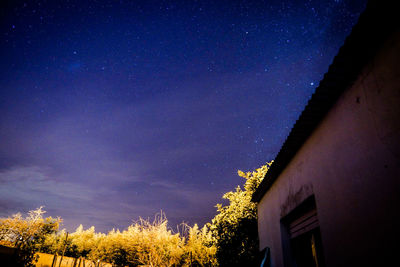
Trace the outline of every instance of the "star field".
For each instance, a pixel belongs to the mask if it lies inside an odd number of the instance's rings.
[[[123,228],[139,217],[151,217],[162,209],[173,224],[183,221],[204,224],[215,214],[215,205],[224,193],[242,182],[236,170],[252,170],[273,159],[300,113],[365,6],[365,1],[326,1],[7,1],[1,4],[0,41],[0,216],[8,216],[12,213],[30,210],[43,205],[50,215],[63,217],[65,227],[72,230],[82,222],[84,226],[95,225],[101,232],[116,227]]]

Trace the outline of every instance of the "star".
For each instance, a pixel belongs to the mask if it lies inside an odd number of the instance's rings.
[[[209,218],[213,215],[205,211],[198,215],[189,208],[180,209],[187,195],[201,193],[217,198],[213,193],[238,186],[232,175],[237,169],[253,170],[274,157],[297,117],[363,8],[352,4],[351,10],[342,0],[339,4],[314,1],[253,1],[185,1],[169,4],[147,5],[145,1],[119,1],[111,7],[107,0],[96,0],[89,4],[82,0],[77,8],[71,1],[39,1],[10,1],[2,21],[3,51],[0,67],[0,120],[6,133],[0,140],[0,173],[10,170],[10,176],[20,173],[39,178],[35,183],[50,194],[35,192],[18,178],[4,188],[19,189],[19,194],[5,196],[0,191],[0,203],[10,203],[10,210],[17,212],[31,204],[39,206],[45,204],[66,221],[66,228],[76,229],[75,223],[94,224],[102,231],[109,231],[109,226],[126,227],[125,223],[140,216],[154,216],[146,210],[157,210],[158,203],[165,197],[164,205],[171,211],[168,215],[189,220],[194,216]],[[61,186],[54,190],[52,179],[75,186],[72,196],[63,193]],[[78,214],[99,214],[92,221],[67,212],[79,200],[86,202],[76,208]],[[133,210],[115,211],[122,199]],[[190,204],[202,206],[202,199],[193,197]],[[170,189],[179,182],[180,194]],[[153,180],[151,194],[145,179]],[[59,195],[60,206],[55,206],[53,199]],[[20,207],[12,207],[17,199],[22,199]],[[10,152],[10,144],[19,144],[14,151]],[[29,194],[32,201],[22,200]],[[170,224],[180,223],[182,219],[177,219]],[[141,197],[132,198],[137,192]],[[103,201],[105,194],[109,200]]]

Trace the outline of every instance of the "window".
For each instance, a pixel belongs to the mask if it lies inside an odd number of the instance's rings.
[[[302,267],[323,267],[324,265],[321,237],[314,197],[311,197],[298,206],[298,207],[282,220],[283,235],[282,233],[285,266]]]

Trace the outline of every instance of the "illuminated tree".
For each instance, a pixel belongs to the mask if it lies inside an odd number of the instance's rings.
[[[97,233],[95,232],[95,228],[96,227],[92,226],[86,230],[84,230],[82,225],[80,225],[76,230],[75,232],[70,234],[71,246],[72,248],[76,249],[78,256],[86,257],[90,254],[93,249],[97,247],[100,242],[101,239],[105,237],[105,235],[101,233]]]
[[[188,240],[186,244],[186,250],[189,254],[186,260],[187,266],[217,266],[216,257],[215,259],[216,248],[213,242],[212,233],[205,225],[201,230],[196,223],[193,227],[187,226],[188,232]]]
[[[258,186],[262,180],[272,162],[271,162],[254,171],[245,173],[238,170],[238,175],[246,179],[243,190],[239,185],[235,191],[231,191],[224,194],[223,198],[228,200],[229,203],[226,207],[219,204],[216,205],[218,214],[213,218],[211,224],[208,224],[209,229],[212,231],[215,244],[217,249],[216,254],[217,261],[221,267],[226,266],[252,266],[256,264],[257,257],[259,252],[258,247],[257,215],[256,204],[251,201],[252,196]]]
[[[42,216],[45,212],[42,207],[35,210],[29,211],[28,216],[25,218],[19,213],[7,218],[0,218],[0,244],[17,248],[17,258],[16,258],[18,266],[35,266],[34,264],[37,260],[35,253],[36,251],[45,241],[46,236],[57,231],[61,222],[61,218],[54,218],[50,217],[44,218]]]
[[[163,213],[161,213],[152,223],[147,220],[140,219],[138,222],[130,226],[127,231],[128,235],[132,235],[136,236],[137,243],[131,245],[136,245],[136,250],[137,252],[135,260],[142,265],[159,266],[171,266],[180,265],[185,251],[184,248],[185,243],[178,233],[174,234],[167,226],[168,221]]]
[[[62,254],[66,256],[77,257],[84,257],[94,261],[108,262],[118,266],[133,266],[142,265],[167,267],[172,266],[252,266],[256,264],[258,249],[257,219],[256,204],[251,201],[252,195],[265,175],[271,163],[267,164],[252,172],[246,172],[238,171],[238,175],[246,180],[242,189],[239,185],[234,191],[224,193],[223,198],[228,200],[229,204],[225,206],[217,204],[217,214],[212,221],[200,229],[196,224],[192,227],[182,223],[182,233],[174,233],[168,226],[168,221],[164,213],[158,214],[153,222],[141,219],[122,231],[112,230],[108,234],[96,233],[93,226],[84,231],[82,224],[72,233],[67,236],[67,232],[63,230],[56,233],[61,220],[49,217],[44,219],[42,207],[34,211],[29,212],[29,216],[24,220],[19,213],[12,217],[0,220],[0,242],[17,247],[22,251],[19,257],[21,266],[33,266],[35,249],[39,248],[42,252]]]
[[[39,251],[44,253],[55,254],[62,254],[64,247],[66,239],[66,231],[64,228],[63,230],[56,232],[58,233],[53,233],[45,236],[44,243],[40,246]],[[66,245],[66,249],[70,247],[70,242],[68,241]],[[68,249],[65,254],[68,255]]]

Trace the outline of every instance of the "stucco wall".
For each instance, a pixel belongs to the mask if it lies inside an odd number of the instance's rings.
[[[281,230],[280,219],[288,213],[310,195],[314,194],[319,218],[325,261],[328,266],[391,266],[384,263],[398,255],[393,246],[398,241],[400,225],[399,215],[400,197],[400,46],[400,33],[388,40],[373,60],[368,64],[352,87],[343,94],[335,105],[264,196],[258,205],[260,248],[270,247],[272,256],[272,266],[283,266]]]

